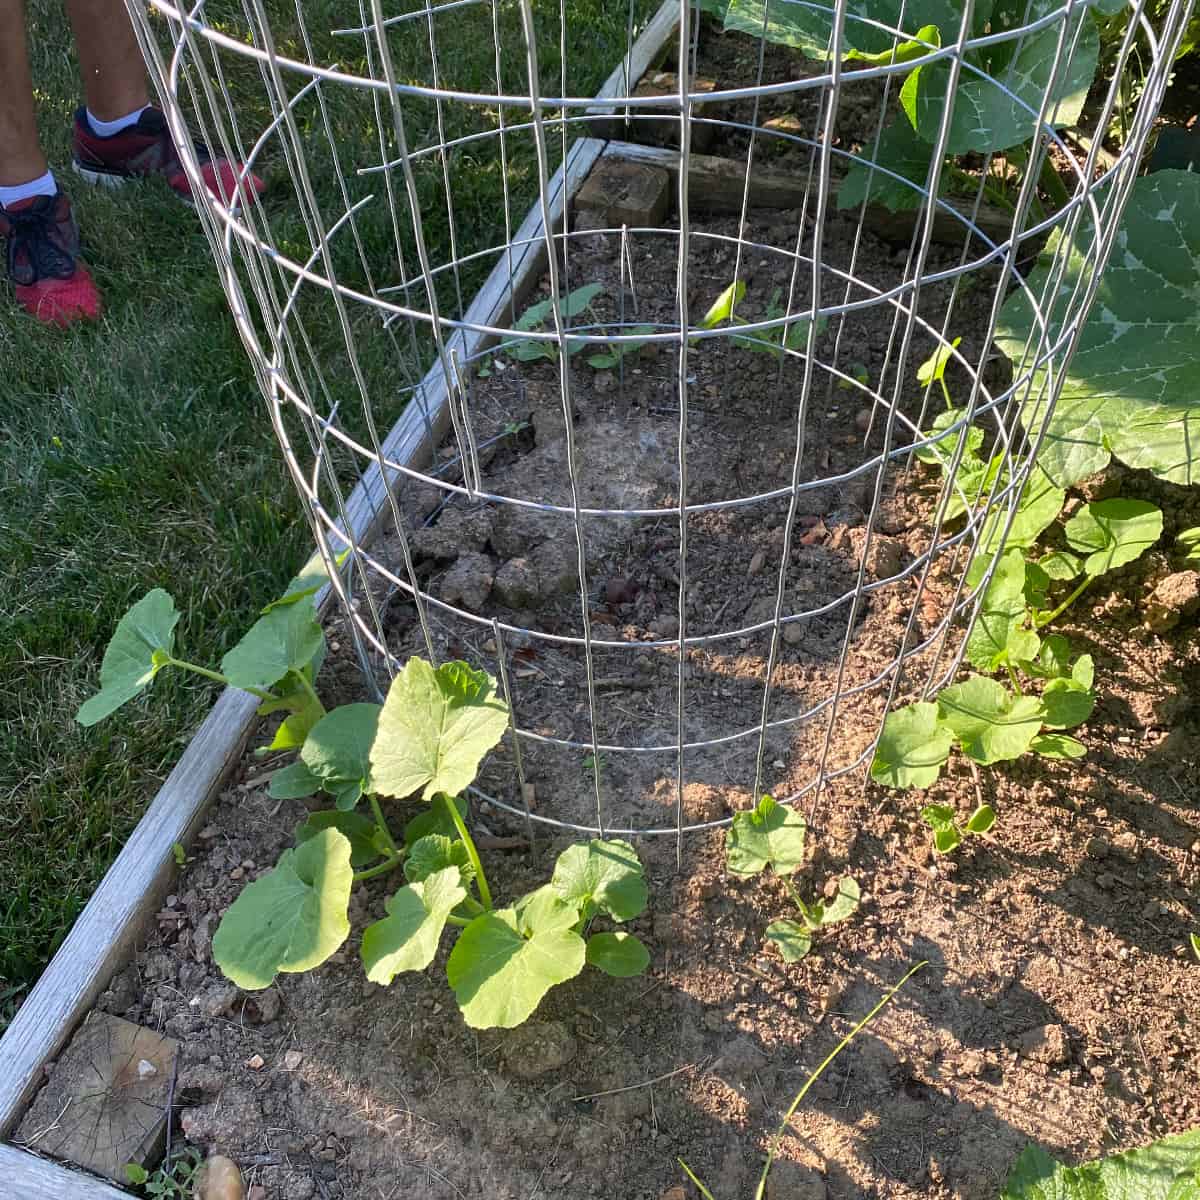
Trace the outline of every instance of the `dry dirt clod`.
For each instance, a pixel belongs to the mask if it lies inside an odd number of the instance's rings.
[[[485,555],[476,553],[468,553],[462,555],[444,577],[441,584],[441,598],[451,604],[457,603],[469,611],[478,612],[483,609],[492,590],[494,578],[493,562]]]
[[[754,576],[760,573],[765,563],[765,555],[762,550],[758,550],[753,555],[748,566],[747,573],[750,576]]]
[[[575,1039],[563,1023],[556,1021],[544,1022],[529,1022],[515,1030],[505,1045],[505,1060],[509,1071],[520,1079],[532,1079],[562,1067],[575,1056],[577,1045]]]
[[[229,1014],[238,1000],[238,989],[232,985],[217,985],[206,992],[201,999],[200,1006],[201,1012],[212,1019]]]
[[[493,584],[493,590],[498,601],[509,608],[522,609],[535,605],[539,598],[538,574],[536,569],[530,560],[524,557],[517,557],[505,562],[497,572]]]
[[[870,428],[872,421],[872,410],[869,408],[864,408],[857,413],[855,419],[856,428],[861,432],[866,433]]]
[[[1049,1024],[1029,1030],[1020,1037],[1019,1050],[1022,1056],[1053,1066],[1061,1065],[1066,1062],[1069,1050],[1066,1032],[1061,1024]]]
[[[286,1051],[282,1059],[282,1065],[285,1070],[290,1071],[296,1070],[301,1064],[303,1060],[303,1056],[301,1052],[295,1049]]]
[[[1189,570],[1168,575],[1160,581],[1152,593],[1146,612],[1146,625],[1153,632],[1159,634],[1168,632],[1200,607],[1200,572]]]
[[[261,1185],[253,1185],[247,1194],[247,1200],[267,1200],[267,1190]]]
[[[195,1191],[196,1200],[245,1200],[245,1191],[240,1171],[235,1163],[225,1156],[213,1155],[203,1164],[197,1174],[197,1185]]]

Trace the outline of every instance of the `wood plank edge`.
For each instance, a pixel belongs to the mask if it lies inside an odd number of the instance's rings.
[[[0,1200],[130,1200],[130,1194],[97,1177],[67,1168],[51,1160],[42,1158],[28,1151],[0,1143]]]

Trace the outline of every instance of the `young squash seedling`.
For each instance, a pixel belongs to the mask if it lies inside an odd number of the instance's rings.
[[[1042,632],[1069,610],[1099,577],[1136,559],[1162,535],[1162,511],[1145,501],[1120,498],[1087,502],[1059,528],[1067,549],[1038,553],[1033,545],[1058,518],[1067,498],[1035,464],[1011,517],[1000,508],[985,518],[965,583],[981,595],[978,613],[965,647],[965,658],[976,673],[941,690],[934,699],[897,708],[886,717],[870,772],[874,781],[890,788],[926,788],[935,782],[954,747],[980,766],[1013,760],[1030,751],[1049,758],[1075,759],[1087,753],[1083,744],[1064,733],[1088,719],[1096,703],[1093,660],[1086,653],[1074,658],[1067,638]],[[981,498],[1007,481],[1007,466],[999,453],[986,462],[981,456],[984,431],[966,423],[966,411],[950,407],[936,419],[916,457],[948,474],[956,451],[960,456],[944,515],[947,522],[972,511]],[[977,811],[961,829],[949,814],[931,822],[945,852],[958,846],[974,820],[994,821],[994,813]],[[925,384],[941,381],[945,363],[936,356],[921,367]],[[1003,551],[998,545],[1008,523]]]
[[[198,1182],[197,1177],[204,1160],[200,1151],[194,1147],[189,1147],[182,1151],[172,1153],[171,1157],[151,1171],[136,1163],[126,1163],[124,1170],[129,1183],[141,1189],[143,1194],[156,1200],[191,1200]]]
[[[303,972],[319,966],[344,944],[350,932],[348,910],[352,887],[403,868],[406,882],[386,900],[386,915],[363,930],[361,956],[369,980],[387,985],[402,971],[424,970],[432,963],[447,926],[460,930],[447,962],[447,977],[468,1026],[512,1028],[530,1016],[550,988],[577,976],[587,964],[617,978],[639,974],[650,962],[643,943],[625,931],[592,928],[598,920],[620,925],[644,911],[647,889],[638,855],[626,842],[599,839],[570,847],[559,856],[549,882],[505,907],[497,906],[467,821],[466,792],[484,757],[500,742],[510,720],[493,678],[459,661],[433,665],[414,657],[394,679],[383,704],[353,703],[320,714],[305,731],[297,761],[273,773],[269,793],[280,800],[327,793],[333,808],[311,814],[296,830],[294,848],[284,851],[275,867],[247,885],[224,914],[212,942],[213,957],[227,978],[245,990],[266,989],[280,972]],[[150,593],[123,618],[104,658],[101,692],[80,709],[90,724],[137,694],[164,666],[183,666],[242,687],[247,680],[265,700],[261,711],[287,707],[285,698],[311,686],[325,643],[310,599],[320,582],[275,604],[224,659],[225,676],[174,659],[171,633],[178,615],[166,593]],[[383,797],[417,797],[429,807],[409,821],[397,841],[380,804]],[[293,729],[283,745],[277,736],[270,748],[291,748],[298,736]]]
[[[497,351],[519,362],[530,362],[542,360],[558,361],[558,346],[553,342],[530,338],[522,338],[501,344]],[[603,292],[603,285],[593,282],[575,289],[560,299],[560,312],[563,318],[570,319],[585,311]],[[553,316],[553,300],[547,299],[528,306],[513,324],[514,330],[525,332],[549,332],[547,327]],[[477,372],[482,378],[492,374],[493,355],[487,355]],[[586,344],[576,339],[567,339],[566,350],[568,357],[578,352]]]
[[[963,825],[958,823],[956,811],[951,807],[943,805],[930,805],[921,809],[920,816],[933,830],[934,846],[938,853],[950,853],[960,845],[967,836],[986,834],[995,823],[995,814],[992,808],[986,804],[980,804]]]
[[[755,809],[736,814],[726,835],[727,867],[731,873],[745,877],[756,875],[768,868],[782,881],[797,909],[801,921],[785,919],[772,922],[766,929],[766,938],[777,946],[785,962],[799,961],[811,951],[813,935],[826,927],[848,919],[858,909],[860,888],[853,878],[843,877],[832,900],[804,901],[790,878],[803,862],[806,824],[801,814],[765,794]]]

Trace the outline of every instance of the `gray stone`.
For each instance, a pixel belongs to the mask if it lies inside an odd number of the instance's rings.
[[[544,597],[577,593],[579,584],[576,546],[573,535],[570,539],[546,541],[536,547],[528,557],[536,570],[540,595]]]
[[[195,1186],[195,1200],[245,1200],[245,1191],[241,1175],[236,1163],[222,1155],[212,1155],[202,1166],[197,1174]]]
[[[201,999],[200,1006],[201,1012],[207,1017],[215,1019],[230,1014],[238,1000],[239,994],[237,987],[231,984],[218,984],[208,990]]]

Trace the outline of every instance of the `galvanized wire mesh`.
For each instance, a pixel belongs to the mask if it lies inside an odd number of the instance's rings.
[[[210,195],[199,210],[276,432],[327,562],[350,552],[335,584],[370,687],[379,689],[413,649],[436,660],[462,655],[494,672],[512,707],[512,731],[501,766],[483,780],[485,799],[528,822],[592,832],[677,834],[728,820],[684,801],[695,771],[752,796],[778,783],[787,756],[785,799],[816,798],[828,780],[862,770],[887,707],[899,696],[927,695],[956,672],[983,586],[967,587],[966,571],[988,521],[1010,522],[1085,317],[1158,107],[1189,6],[1177,3],[1153,21],[1134,3],[1112,80],[1094,86],[1089,137],[1069,139],[1054,118],[1090,18],[1084,3],[1030,4],[1000,32],[975,32],[975,4],[958,5],[959,27],[922,46],[901,2],[893,25],[864,17],[865,7],[777,0],[741,31],[741,78],[698,89],[702,11],[670,0],[660,15],[678,83],[663,95],[640,92],[629,61],[600,105],[595,94],[608,69],[632,53],[654,9],[498,0],[269,6],[258,0],[181,7],[158,0],[134,16],[178,141],[190,127],[214,150],[268,175],[271,188],[236,212]],[[535,514],[571,552],[575,618],[555,625],[493,602],[448,598],[413,542],[449,511]],[[920,64],[944,64],[947,93],[923,183],[913,183],[911,233],[882,268],[870,194],[843,211],[834,185],[853,157],[879,145],[904,80]],[[951,363],[963,417],[951,427],[951,476],[966,449],[968,425],[984,426],[1004,465],[956,521],[952,485],[927,500],[906,560],[879,571],[875,549],[889,504],[913,485],[913,456],[941,403],[934,382],[914,387],[915,365],[939,347]],[[657,223],[580,228],[562,214],[581,171],[614,135],[627,139],[651,124],[674,146],[672,214]],[[774,481],[693,479],[713,400],[697,401],[702,377],[718,396],[737,381],[741,351],[756,337],[773,347],[760,385],[763,420],[787,432],[782,472]],[[1032,140],[999,230],[989,201],[998,155],[977,153],[949,199],[951,120],[979,77],[1009,100]],[[672,562],[669,612],[637,629],[598,620],[598,594],[622,556],[614,546],[649,526]],[[665,469],[622,504],[597,481],[596,442],[579,421],[617,438],[631,407],[644,414],[647,373],[675,431],[629,457],[635,473],[654,458]],[[793,585],[811,497],[856,495],[848,575],[806,604]],[[508,488],[488,464],[513,444],[534,381],[562,420],[556,474]],[[697,558],[693,543],[705,521],[736,519],[743,534],[763,513],[776,532],[759,570],[736,581]],[[707,329],[698,297],[714,294],[707,254],[735,285],[770,261],[787,281],[781,305]],[[1021,360],[998,372],[991,345],[1005,295],[1024,288],[1030,263],[1052,234],[1058,238],[1047,284],[1029,299],[1039,317]],[[696,132],[708,128],[740,166],[741,202],[717,220],[689,184]],[[791,6],[828,17],[828,54],[780,77],[767,25]],[[792,636],[818,620],[839,623],[833,651],[809,660],[804,694],[779,684]],[[697,699],[748,646],[737,704],[720,729],[693,720]],[[529,779],[556,754],[577,762],[587,806],[544,795],[531,811]],[[609,681],[637,679],[636,659],[669,661],[669,687],[617,718]],[[600,247],[619,283],[603,316],[565,304]],[[1036,96],[1016,68],[991,78],[978,66],[988,46],[1017,64],[1031,38],[1050,48],[1050,72]],[[754,181],[782,156],[803,193],[788,211],[756,214]],[[902,608],[892,649],[853,650],[865,607]],[[846,59],[848,22],[910,48],[904,61]],[[829,417],[862,409],[853,462],[828,465]],[[1066,201],[1048,212],[1036,190],[1046,158],[1072,181]],[[1140,104],[1125,105],[1120,79],[1135,52],[1145,74]],[[612,385],[601,399],[581,355],[613,356]],[[1068,244],[1082,231],[1089,264],[1060,289]],[[481,320],[471,300],[490,270],[499,316]],[[549,310],[541,327],[518,326],[531,300],[547,298]],[[708,615],[696,596],[724,591],[739,602]],[[388,441],[388,429],[408,405],[410,438]],[[1101,149],[1118,110],[1123,128],[1119,153]],[[874,368],[865,376],[855,360],[870,329]],[[783,96],[800,115],[785,123],[766,114]],[[1043,418],[1023,428],[1016,413],[1032,403]],[[401,637],[392,618],[398,602],[412,614]],[[532,368],[512,350],[547,348]],[[901,178],[880,165],[872,187]],[[851,711],[860,731],[849,738],[842,717]]]

